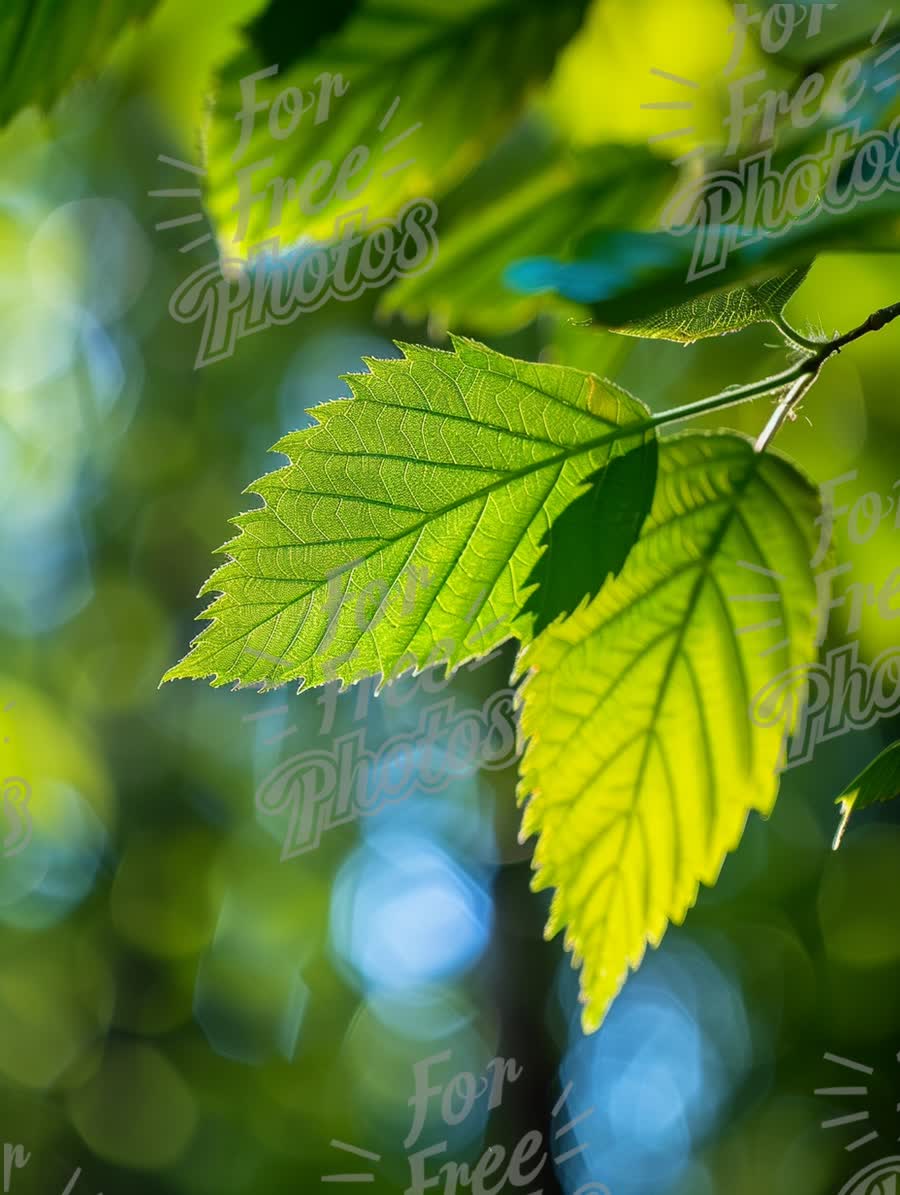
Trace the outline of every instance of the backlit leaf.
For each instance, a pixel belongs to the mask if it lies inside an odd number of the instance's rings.
[[[694,299],[673,308],[667,309],[636,322],[617,328],[618,332],[639,337],[667,339],[689,344],[699,339],[727,334],[761,322],[775,322],[790,299],[808,275],[810,266],[806,265],[752,286],[734,288]]]
[[[696,898],[699,883],[714,884],[726,853],[737,845],[750,809],[768,813],[775,801],[784,727],[759,727],[749,716],[752,695],[785,669],[814,659],[816,591],[808,562],[815,548],[818,503],[815,491],[786,461],[770,454],[755,454],[748,442],[734,435],[685,435],[661,441],[656,496],[649,518],[620,575],[605,585],[594,602],[547,630],[521,654],[517,671],[529,673],[522,687],[522,731],[528,744],[522,766],[523,834],[537,834],[534,886],[555,888],[547,934],[565,929],[567,947],[581,966],[585,1028],[597,1028],[630,969],[639,966],[647,945],[658,945],[669,921],[681,922]]]
[[[300,679],[309,687],[337,677],[347,682],[442,660],[454,666],[488,652],[512,635],[529,639],[533,615],[523,612],[544,533],[616,451],[628,453],[651,437],[645,407],[614,384],[575,369],[516,361],[466,339],[454,338],[454,352],[404,345],[405,359],[366,362],[372,372],[348,377],[354,397],[312,408],[319,425],[287,436],[276,446],[292,463],[251,486],[266,504],[234,519],[241,533],[222,549],[231,559],[203,587],[221,594],[202,616],[213,620],[167,678],[213,676],[215,685],[236,681],[277,684]],[[596,506],[596,543],[603,542],[603,503]]]
[[[106,54],[130,19],[143,19],[157,4],[159,0],[109,0],[101,4],[90,4],[80,0],[4,0],[0,12],[0,125],[22,108],[35,103],[47,110],[67,86],[102,66]]]
[[[365,208],[368,224],[398,211],[408,199],[432,198],[474,164],[520,109],[529,88],[547,77],[559,50],[578,28],[588,0],[561,0],[551,5],[523,5],[505,0],[364,0],[339,30],[276,74],[250,83],[252,101],[261,105],[248,140],[241,145],[241,80],[273,66],[251,47],[230,64],[223,78],[208,136],[209,205],[227,250],[245,258],[249,246],[277,236],[283,249],[301,236],[331,237],[337,217]],[[242,186],[238,171],[245,171],[243,185],[256,193],[244,224],[236,209]],[[285,179],[284,203],[276,201],[277,179]],[[341,185],[335,185],[344,161],[349,172]],[[278,106],[277,96],[290,89],[292,98]],[[307,192],[303,184],[316,172]]]
[[[898,251],[897,226],[900,203],[898,192],[886,189],[880,195],[837,212],[822,211],[816,218],[790,226],[776,236],[758,234],[755,239],[727,252],[722,248],[735,235],[735,229],[707,224],[684,233],[631,231],[626,228],[601,227],[586,235],[569,254],[521,259],[506,271],[508,284],[526,294],[554,293],[588,307],[598,324],[619,329],[738,285],[753,286],[808,266],[818,253],[850,251]],[[708,249],[721,255],[720,265],[695,273],[694,260],[701,234]]]

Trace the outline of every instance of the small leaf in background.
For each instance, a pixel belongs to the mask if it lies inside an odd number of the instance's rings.
[[[752,286],[734,288],[691,300],[676,307],[664,310],[645,319],[614,329],[621,333],[638,337],[666,339],[688,344],[699,339],[727,334],[761,322],[778,322],[784,308],[808,275],[811,265],[806,265]]]
[[[47,111],[63,91],[75,81],[91,74],[102,66],[107,52],[120,36],[123,27],[132,19],[142,20],[155,8],[159,0],[109,0],[102,4],[87,4],[82,0],[4,0],[0,15],[0,127],[22,108],[35,104]]]
[[[504,276],[509,287],[527,294],[553,293],[587,306],[598,324],[619,329],[688,302],[741,284],[750,286],[807,266],[820,252],[867,251],[897,251],[896,223],[900,212],[900,192],[886,190],[876,198],[850,206],[839,214],[825,211],[812,220],[795,225],[776,236],[762,236],[727,253],[723,267],[696,277],[691,275],[697,229],[688,229],[682,236],[668,231],[639,232],[601,226],[585,236],[568,255],[528,258],[512,263]],[[708,243],[719,235],[723,242],[734,234],[734,228],[703,223],[701,232]]]
[[[833,844],[835,850],[839,847],[852,814],[879,802],[886,802],[900,796],[900,739],[882,752],[850,783],[837,799],[837,803],[841,805],[842,819]]]
[[[535,636],[562,615],[572,613],[585,599],[594,598],[610,575],[618,575],[639,535],[652,504],[657,474],[658,446],[654,438],[622,455],[614,455],[608,464],[587,480],[590,487],[555,520],[544,537],[546,550],[537,563],[528,581],[537,585],[523,609],[535,615],[533,632]]]
[[[266,0],[161,0],[149,19],[140,26],[127,25],[108,55],[103,74],[121,91],[138,95],[144,104],[152,104],[165,119],[182,157],[191,158],[209,107],[216,73],[242,49],[245,43],[244,25],[260,12]],[[157,179],[172,178],[173,168],[158,162],[157,151],[168,146],[154,145],[147,150]],[[203,29],[203,38],[196,38],[196,29]],[[187,214],[183,205],[177,215]]]
[[[520,691],[525,749],[519,793],[525,807],[522,833],[536,835],[534,888],[555,888],[546,935],[565,929],[565,944],[582,970],[583,1024],[588,1031],[598,1026],[628,973],[641,963],[647,944],[658,945],[670,920],[680,923],[696,899],[699,883],[714,884],[726,854],[739,842],[749,811],[770,812],[778,789],[777,767],[788,726],[758,726],[750,717],[751,696],[784,670],[815,658],[816,589],[808,562],[815,548],[818,498],[814,488],[781,457],[754,453],[751,444],[735,435],[672,436],[659,444],[659,476],[651,514],[619,577],[607,583],[592,604],[550,627],[521,653],[516,671],[528,674]]]
[[[645,406],[614,384],[574,369],[514,360],[467,339],[453,337],[454,353],[408,345],[402,360],[366,360],[371,373],[348,376],[354,397],[311,408],[319,425],[287,436],[276,446],[292,463],[253,484],[265,505],[233,519],[241,533],[222,549],[231,559],[211,576],[203,589],[221,594],[201,616],[212,620],[195,641],[191,651],[165,678],[214,676],[214,685],[235,681],[269,684],[298,680],[307,687],[338,678],[346,683],[441,661],[453,666],[488,652],[513,635],[529,638],[531,618],[523,612],[543,535],[618,447],[626,453],[652,438]],[[604,511],[598,503],[593,540],[602,539]],[[621,545],[621,526],[612,532]]]
[[[268,105],[255,114],[252,133],[240,147],[241,81],[273,65],[252,48],[231,62],[224,77],[208,132],[209,207],[228,253],[246,258],[249,246],[277,235],[282,249],[302,236],[328,238],[335,232],[335,217],[365,207],[368,223],[396,212],[410,198],[433,197],[476,163],[519,111],[530,87],[548,77],[559,50],[578,29],[588,0],[561,0],[553,5],[521,6],[512,20],[510,7],[488,0],[362,0],[336,34],[321,41],[283,70],[249,84],[255,102]],[[239,171],[248,169],[244,182],[258,197],[249,207],[245,228],[235,206],[240,199]],[[293,180],[300,194],[276,203],[274,179]],[[278,105],[277,96],[290,90],[294,101]],[[296,118],[298,102],[309,106]]]

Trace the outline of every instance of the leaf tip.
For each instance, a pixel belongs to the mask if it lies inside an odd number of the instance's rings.
[[[841,819],[832,844],[832,850],[837,851],[841,845],[848,825],[854,809],[855,801],[855,796],[848,799],[840,799],[838,802],[841,808]]]

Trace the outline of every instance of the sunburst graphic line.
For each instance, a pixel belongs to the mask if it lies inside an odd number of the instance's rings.
[[[870,1075],[874,1075],[874,1068],[865,1065],[859,1062],[839,1056],[828,1053],[824,1055],[824,1060],[858,1072]]]
[[[688,126],[655,135],[647,139],[649,144],[654,144],[663,141],[685,136],[691,135],[696,131],[695,126]]]
[[[825,1121],[823,1121],[821,1127],[828,1129],[836,1127],[841,1127],[848,1124],[861,1122],[869,1119],[870,1115],[868,1111],[862,1111],[862,1112],[850,1114]]]
[[[159,199],[202,199],[201,188],[161,188],[147,191],[148,197]],[[157,223],[154,228],[159,231],[203,221],[205,217],[201,211]],[[157,160],[165,164],[201,177],[205,177],[206,171],[199,167],[164,154],[159,154]],[[179,247],[179,252],[185,253],[213,239],[211,232],[207,232]]]
[[[174,218],[170,220],[160,222],[155,225],[156,230],[165,230],[171,228],[183,226],[187,224],[195,223],[204,219],[202,213],[194,213],[186,216]]]
[[[889,26],[893,11],[888,9],[871,39],[871,45],[875,46]],[[900,43],[895,43],[874,60],[875,66],[880,67],[900,52]],[[900,73],[875,85],[873,90],[877,95],[895,86],[900,79]]]
[[[651,74],[655,76],[680,85],[695,89],[699,89],[701,85],[697,82],[675,74],[654,67],[649,69]]]
[[[790,646],[790,640],[786,638],[767,648],[762,650],[758,653],[761,658],[764,658]]]
[[[572,1158],[584,1152],[587,1148],[587,1142],[570,1150],[564,1154],[554,1157],[554,1161],[557,1165],[561,1165]]]
[[[405,130],[391,141],[384,146],[381,152],[386,153],[390,152],[406,138],[419,130],[422,126],[422,122],[420,121]]]
[[[886,12],[882,20],[871,38],[871,44],[875,46],[889,25],[893,14],[889,8]]]
[[[556,1131],[554,1135],[557,1139],[574,1128],[579,1124],[591,1116],[594,1112],[596,1108],[592,1107],[573,1119]]]
[[[322,1175],[320,1180],[325,1183],[339,1182],[344,1183],[363,1183],[374,1182],[375,1175],[371,1172],[357,1172],[344,1174]],[[331,1147],[370,1161],[381,1162],[381,1155],[354,1145],[334,1139],[330,1143]]]
[[[691,161],[702,159],[706,156],[706,151],[705,147],[698,147],[674,159],[673,164],[677,166],[683,165]]]
[[[382,172],[382,177],[387,178],[415,164],[415,159],[410,158],[400,164]]]
[[[554,1139],[557,1139],[574,1130],[576,1126],[588,1119],[594,1114],[596,1109],[592,1107],[573,1118],[554,1132]],[[551,1121],[555,1120],[566,1104],[574,1088],[574,1083],[569,1080],[552,1110]],[[571,1159],[583,1153],[588,1147],[588,1143],[584,1142],[557,1156],[553,1156],[553,1160],[558,1167]]]
[[[783,625],[783,621],[780,617],[761,623],[753,624],[738,628],[738,634],[744,635],[763,630],[773,629]]]
[[[787,579],[784,575],[748,561],[740,560],[736,564],[740,567],[759,574],[783,581]]]
[[[860,1125],[871,1120],[870,1110],[864,1110],[833,1117],[820,1123],[823,1129],[836,1129],[851,1125]],[[815,1089],[814,1095],[831,1097],[840,1096],[860,1097],[869,1095],[868,1086],[837,1085]],[[853,1072],[869,1075],[874,1075],[874,1068],[855,1060],[832,1054],[824,1054],[824,1060]],[[878,1138],[880,1133],[872,1128],[843,1147],[846,1152],[854,1152]]]
[[[380,132],[384,132],[387,126],[393,117],[400,102],[400,97],[396,96],[393,101],[387,112],[378,126]]]
[[[293,726],[295,727],[288,728],[264,740],[263,745],[271,745],[293,735],[299,731],[299,726]]]
[[[372,1161],[381,1161],[381,1155],[341,1141],[333,1138],[330,1144],[333,1148],[345,1151]]]
[[[752,603],[770,604],[782,602],[782,595],[776,591],[766,591],[758,594],[748,593],[728,594],[728,601],[741,604]],[[775,617],[771,619],[742,626],[737,629],[738,635],[745,635],[777,628],[784,626],[782,617]],[[771,570],[747,561],[737,561],[738,566],[780,582],[785,579],[782,575]],[[791,644],[789,638],[785,638],[758,651],[758,655],[762,658],[772,655]]]
[[[180,247],[178,252],[185,253],[200,245],[212,240],[212,233],[207,233]]]
[[[851,1152],[878,1138],[879,1135],[877,1131],[873,1131],[868,1134],[858,1139],[845,1147],[845,1151]]]
[[[569,1081],[552,1110],[551,1117],[555,1118],[565,1103],[574,1086],[573,1082]]]
[[[900,74],[898,74],[876,85],[875,85],[873,89],[875,93],[880,93],[893,87],[900,81]]]
[[[163,163],[196,175],[198,176],[205,177],[206,171],[197,166],[169,156],[167,155],[159,154],[157,160]]]

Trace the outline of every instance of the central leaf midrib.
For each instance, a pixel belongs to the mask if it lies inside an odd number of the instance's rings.
[[[384,539],[378,548],[338,569],[332,570],[328,577],[310,589],[303,592],[255,625],[242,631],[237,637],[215,648],[214,657],[253,633],[266,623],[321,588],[334,578],[339,577],[432,522],[448,515],[469,503],[540,470],[569,460],[652,427],[652,419],[648,418],[631,424],[617,426],[603,436],[587,441],[583,444],[564,449],[558,453],[541,461],[529,464],[476,491],[471,492],[456,501],[409,526],[395,535]],[[334,453],[333,457],[363,455],[357,454]]]
[[[736,513],[739,502],[751,481],[756,476],[761,455],[754,453],[748,462],[749,467],[745,477],[740,484],[736,485],[718,528],[699,562],[699,572],[692,589],[684,615],[675,638],[647,725],[645,743],[634,784],[634,791],[637,795],[642,792],[651,745],[657,733],[656,726],[687,632],[695,613],[715,557]],[[639,795],[633,802],[628,813],[621,850],[622,855],[627,848],[632,828],[637,817],[640,800]],[[650,880],[649,869],[645,869],[644,882],[644,922],[648,917],[650,898],[649,886]]]

